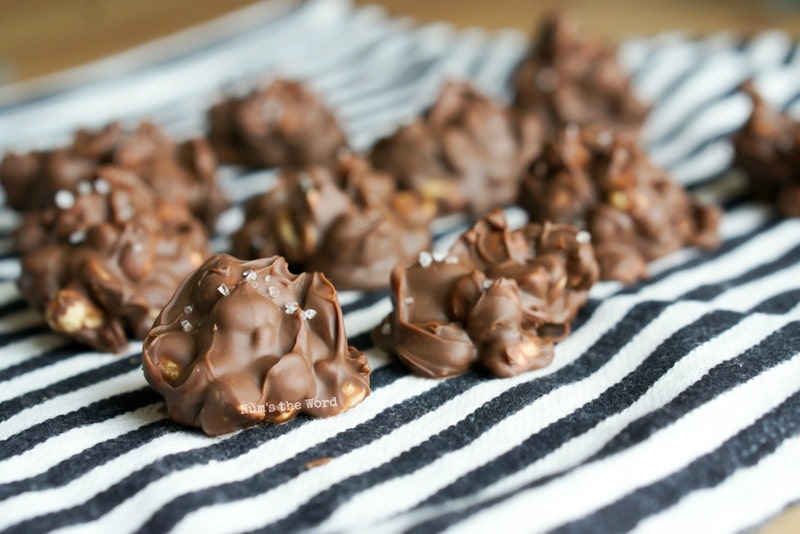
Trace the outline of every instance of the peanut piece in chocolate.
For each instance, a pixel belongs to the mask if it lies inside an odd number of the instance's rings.
[[[599,40],[585,37],[575,20],[562,13],[554,12],[545,17],[527,57],[523,59],[514,74],[514,85],[516,92],[515,106],[525,109],[533,110],[543,115],[554,129],[571,124],[585,125],[601,123],[608,127],[638,130],[642,124],[648,109],[637,100],[631,89],[628,77],[619,64],[615,50]]]
[[[261,423],[283,423],[302,413],[315,417],[333,416],[358,404],[369,394],[369,368],[365,355],[347,344],[342,314],[334,286],[320,273],[291,274],[284,258],[276,257],[243,262],[228,255],[217,255],[210,258],[182,283],[156,320],[144,343],[143,356],[145,378],[165,399],[169,416],[178,423],[201,428],[207,435],[220,435]]]
[[[246,206],[246,220],[242,229],[233,236],[234,254],[240,257],[251,258],[281,255],[297,270],[323,271],[340,289],[375,289],[387,287],[391,271],[396,264],[409,262],[430,245],[429,224],[435,214],[435,205],[412,192],[396,192],[392,178],[387,174],[375,171],[364,158],[342,153],[331,165],[311,165],[303,169],[285,171],[274,188],[265,194],[250,200]]]
[[[70,146],[46,151],[36,151],[25,154],[8,153],[0,164],[0,182],[5,189],[9,206],[18,211],[30,211],[50,206],[57,191],[66,191],[76,194],[84,183],[94,178],[99,167],[110,164],[132,170],[152,188],[159,197],[169,201],[186,203],[194,215],[210,229],[219,214],[228,204],[216,183],[216,159],[207,142],[200,137],[177,144],[153,123],[143,122],[134,132],[127,133],[115,122],[98,131],[78,130]]]
[[[214,149],[221,161],[259,167],[298,166],[329,161],[334,157],[338,150],[346,146],[346,138],[335,115],[313,94],[299,82],[279,79],[262,89],[256,90],[243,98],[230,96],[210,109],[209,114],[210,127],[209,138]]]
[[[751,194],[756,198],[776,205],[780,214],[786,217],[800,217],[800,121],[771,109],[757,93],[752,83],[748,83],[742,88],[753,102],[753,110],[747,122],[733,137],[735,152],[734,165],[740,168],[746,173]]]
[[[401,189],[416,191],[426,198],[437,202],[443,213],[466,211],[480,216],[493,207],[510,204],[515,198],[520,174],[525,164],[538,153],[543,135],[543,126],[534,114],[513,114],[466,83],[451,82],[445,85],[435,103],[424,114],[374,146],[370,158],[376,168],[389,172],[396,178]]]
[[[204,230],[181,203],[157,202],[151,189],[130,172],[123,169],[101,168],[97,178],[80,182],[80,194],[61,189],[54,194],[54,206],[27,214],[16,238],[22,253],[22,271],[18,284],[23,297],[43,313],[51,329],[102,351],[120,352],[126,348],[128,335],[140,339],[145,336],[158,312],[168,300],[178,283],[208,256],[208,241]]]
[[[691,198],[681,186],[673,182],[666,172],[651,163],[630,134],[609,130],[587,128],[583,130],[574,125],[561,131],[558,137],[547,144],[542,157],[533,162],[521,184],[519,202],[533,221],[551,221],[576,225],[591,234],[603,279],[614,279],[629,283],[646,276],[648,262],[688,245],[711,249],[719,244],[717,228],[722,213],[718,208],[701,204]]]
[[[553,357],[553,344],[568,335],[570,322],[587,300],[588,291],[598,277],[598,269],[588,234],[570,226],[554,224],[530,224],[518,230],[509,230],[503,211],[494,210],[480,220],[456,242],[448,252],[438,257],[426,252],[420,254],[418,262],[409,266],[399,266],[393,271],[391,293],[394,310],[372,334],[377,345],[395,354],[415,373],[432,377],[444,377],[462,373],[477,363],[495,376],[506,377],[548,365]]]

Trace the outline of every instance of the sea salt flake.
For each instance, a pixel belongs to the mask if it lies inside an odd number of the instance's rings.
[[[412,304],[414,301],[414,297],[409,296],[404,298],[404,303],[408,304]]]
[[[484,289],[486,289],[490,288],[493,284],[494,282],[491,280],[486,279],[482,284]]]
[[[285,304],[284,308],[284,312],[289,315],[294,314],[297,312],[298,308],[298,303],[294,301]]]
[[[579,243],[589,243],[591,240],[591,236],[588,231],[583,230],[585,231],[580,231],[576,236],[575,240]]]
[[[94,188],[96,192],[103,195],[109,193],[111,189],[109,182],[101,178],[99,178],[94,181]]]
[[[419,255],[419,259],[418,260],[421,267],[427,267],[431,265],[433,261],[433,257],[430,253],[426,251],[422,251]]]
[[[243,273],[243,276],[249,281],[253,281],[257,280],[257,275],[256,271],[248,270]]]
[[[271,280],[271,276],[269,275],[265,275],[264,277],[264,281],[267,282],[269,282]]]
[[[218,292],[224,296],[229,296],[230,292],[229,288],[224,284],[220,284],[217,289]]]
[[[445,260],[445,263],[448,264],[457,264],[460,262],[459,261],[458,257],[454,256],[447,256]]]
[[[193,310],[193,306],[189,305],[186,305],[183,309],[184,314],[191,314]]]
[[[274,286],[272,286],[268,288],[268,290],[269,296],[273,298],[277,298],[280,292],[278,288]]]
[[[302,315],[303,319],[310,320],[314,318],[317,314],[317,311],[314,309],[307,309],[302,312]]]
[[[71,208],[74,206],[75,200],[74,195],[70,191],[62,189],[56,192],[54,200],[57,207],[66,210]]]
[[[432,255],[434,261],[438,262],[442,262],[444,261],[446,257],[446,253],[444,252],[438,251],[440,252],[434,252]]]
[[[183,319],[180,324],[181,324],[182,328],[185,332],[189,332],[192,331],[193,327],[190,321],[186,319]]]
[[[81,230],[74,232],[70,234],[68,239],[71,244],[79,244],[84,242],[86,238],[86,232]]]

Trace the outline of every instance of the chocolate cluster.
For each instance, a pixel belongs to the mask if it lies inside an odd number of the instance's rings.
[[[187,204],[192,213],[211,229],[217,217],[228,205],[216,182],[216,159],[207,142],[200,137],[177,144],[153,123],[145,122],[132,132],[125,132],[118,123],[113,123],[97,131],[79,130],[69,146],[52,150],[35,151],[24,154],[8,153],[0,164],[0,181],[5,190],[8,205],[18,211],[37,210],[51,205],[57,191],[77,192],[80,183],[93,179],[100,166],[111,164],[131,170],[141,178],[163,199]]]
[[[747,122],[733,137],[735,152],[734,165],[740,168],[746,173],[750,190],[755,198],[777,205],[779,213],[786,217],[800,217],[800,121],[795,120],[770,108],[757,93],[752,83],[748,83],[743,88],[753,102],[753,110]]]
[[[221,161],[259,167],[299,166],[330,161],[340,149],[346,146],[345,136],[334,114],[314,95],[298,82],[278,79],[266,87],[255,91],[244,97],[229,97],[211,108],[209,112],[210,129],[209,138]]]
[[[562,13],[555,12],[546,16],[528,55],[522,60],[514,74],[515,105],[521,108],[535,111],[545,118],[553,129],[571,124],[585,125],[596,124],[634,130],[639,130],[648,110],[633,94],[628,77],[619,64],[615,50],[599,40],[586,37],[573,19]]]
[[[443,213],[467,211],[474,215],[482,215],[492,208],[512,203],[516,195],[519,176],[526,162],[538,154],[544,133],[543,124],[533,115],[512,113],[465,83],[452,82],[445,85],[436,102],[422,115],[390,136],[379,141],[373,148],[370,158],[375,166],[394,175],[401,189],[416,191],[425,198],[435,200]]]
[[[561,131],[557,138],[547,143],[542,156],[533,162],[521,184],[519,202],[533,221],[548,221],[577,225],[591,234],[603,278],[631,282],[647,275],[647,262],[665,255],[687,245],[713,249],[719,242],[717,228],[721,213],[718,208],[701,204],[691,198],[682,187],[672,181],[666,172],[652,164],[632,137],[624,133],[594,128],[581,129],[574,125]]]
[[[334,287],[321,273],[291,274],[284,258],[276,257],[245,262],[226,255],[216,255],[209,259],[181,284],[154,324],[144,343],[143,356],[145,377],[154,389],[164,396],[170,417],[178,423],[201,428],[208,435],[219,435],[264,422],[280,424],[302,413],[315,417],[329,417],[357,405],[369,394],[369,368],[365,355],[347,344],[342,314]]]
[[[248,259],[278,255],[285,257],[295,270],[323,271],[340,289],[376,289],[388,286],[391,271],[396,264],[410,261],[430,246],[429,224],[435,214],[435,205],[412,192],[397,192],[391,176],[374,170],[365,159],[350,154],[341,154],[333,163],[326,165],[312,165],[299,170],[285,170],[275,187],[267,193],[249,200],[245,208],[246,218],[244,226],[233,237],[234,254]]]
[[[377,345],[395,354],[416,373],[432,377],[444,377],[462,373],[477,363],[495,376],[506,377],[548,365],[553,357],[553,343],[568,335],[570,322],[587,300],[588,291],[598,277],[598,268],[588,234],[568,225],[552,224],[530,224],[518,230],[509,230],[503,211],[494,210],[480,220],[456,242],[446,254],[421,253],[417,262],[409,266],[399,266],[393,271],[391,293],[394,310],[372,334]]]
[[[144,337],[162,306],[167,302],[178,283],[208,256],[208,242],[204,229],[182,204],[160,200],[148,186],[129,171],[119,168],[100,168],[93,178],[78,182],[74,193],[67,189],[56,190],[52,206],[27,214],[15,238],[22,253],[21,261],[22,271],[18,284],[23,297],[43,313],[48,324],[53,330],[102,351],[120,352],[126,348],[128,335],[140,339]]]

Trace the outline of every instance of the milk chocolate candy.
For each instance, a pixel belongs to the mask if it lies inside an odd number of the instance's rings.
[[[181,203],[156,202],[152,190],[131,173],[122,169],[103,168],[99,172],[99,177],[85,182],[88,186],[75,195],[67,190],[56,191],[53,206],[27,215],[17,237],[22,254],[21,261],[22,270],[18,285],[24,298],[44,313],[47,323],[53,330],[102,351],[120,352],[126,348],[128,335],[141,340],[149,329],[158,312],[168,300],[178,283],[208,256],[208,241],[204,230]]]
[[[391,176],[374,170],[364,158],[342,153],[332,164],[309,166],[299,170],[287,170],[281,175],[277,184],[271,191],[249,201],[246,206],[246,220],[242,229],[233,236],[234,254],[241,257],[252,258],[281,255],[297,270],[316,270],[324,272],[341,289],[375,289],[388,287],[391,270],[396,264],[409,262],[430,245],[429,224],[435,214],[435,205],[412,192],[396,192]]]
[[[375,166],[394,175],[401,189],[416,191],[426,198],[436,201],[443,213],[466,211],[476,215],[482,215],[491,208],[512,203],[515,197],[520,174],[526,162],[536,155],[541,144],[542,126],[536,116],[531,114],[513,114],[466,83],[451,82],[444,86],[436,102],[424,114],[374,146],[370,158]]]
[[[572,124],[585,125],[601,123],[611,127],[634,130],[639,129],[647,113],[647,108],[637,100],[631,89],[628,77],[619,64],[615,50],[599,40],[586,37],[581,31],[576,21],[567,15],[559,12],[554,12],[545,17],[529,53],[522,61],[515,71],[513,84],[516,92],[515,105],[524,109],[534,110],[546,117],[553,129]]]
[[[734,165],[740,168],[746,173],[750,191],[755,198],[776,205],[780,214],[786,217],[800,217],[800,121],[795,120],[770,108],[758,94],[752,83],[748,83],[742,88],[753,102],[753,110],[747,122],[733,137],[735,152]]]
[[[154,389],[164,397],[169,415],[177,423],[201,428],[207,435],[220,435],[261,423],[283,423],[303,413],[316,418],[333,416],[358,404],[369,394],[369,368],[365,355],[347,344],[342,314],[334,286],[320,273],[291,274],[284,258],[276,257],[243,262],[228,255],[217,255],[210,258],[180,285],[155,322],[143,345],[144,376]]]
[[[132,170],[152,188],[160,198],[173,202],[185,202],[190,209],[208,228],[212,227],[218,215],[228,204],[216,183],[216,159],[207,142],[198,137],[178,144],[152,123],[144,122],[133,132],[127,133],[115,122],[97,131],[79,130],[69,146],[52,150],[31,152],[26,154],[8,153],[0,164],[0,181],[5,189],[9,206],[18,211],[30,211],[50,206],[57,191],[67,191],[74,194],[95,176],[99,167],[110,164]]]
[[[530,224],[518,230],[509,230],[503,211],[494,210],[480,220],[455,243],[447,253],[438,256],[423,252],[414,265],[397,267],[392,274],[391,294],[394,310],[372,334],[377,345],[395,354],[417,374],[433,377],[447,377],[465,372],[474,364],[478,364],[495,376],[506,377],[548,365],[553,357],[553,344],[568,335],[571,321],[587,300],[588,291],[598,277],[598,269],[588,234],[568,225],[549,224]]]
[[[231,96],[212,107],[209,113],[210,130],[209,138],[216,153],[223,162],[259,167],[299,166],[330,161],[340,149],[346,146],[345,136],[335,115],[313,94],[299,82],[279,79],[262,89],[256,90],[244,97]]]
[[[533,162],[521,184],[519,203],[526,210],[533,221],[551,221],[576,225],[591,234],[603,278],[631,282],[646,276],[648,262],[688,245],[712,249],[720,243],[717,229],[721,213],[718,208],[701,204],[693,199],[661,169],[651,163],[631,135],[609,129],[581,129],[573,125],[561,131],[557,138],[548,143],[541,157]]]

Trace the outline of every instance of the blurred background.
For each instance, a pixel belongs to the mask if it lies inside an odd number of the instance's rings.
[[[0,0],[0,84],[32,78],[90,61],[205,21],[254,2],[250,0]],[[493,29],[507,27],[529,31],[542,13],[553,6],[574,10],[592,32],[616,39],[631,35],[647,35],[666,30],[679,29],[698,34],[724,30],[746,33],[767,28],[778,28],[800,37],[800,0],[662,0],[658,1],[616,0],[354,0],[358,4],[380,4],[396,15],[408,15],[423,21],[446,21],[461,27],[480,26]]]

